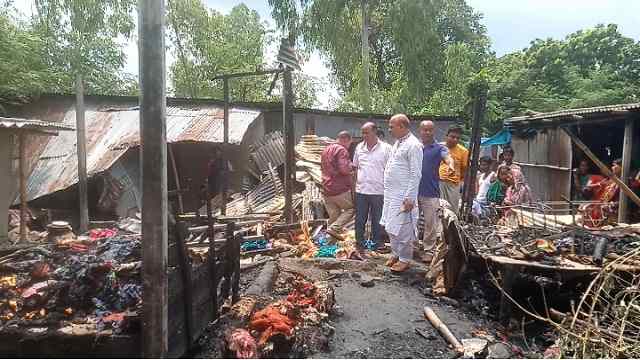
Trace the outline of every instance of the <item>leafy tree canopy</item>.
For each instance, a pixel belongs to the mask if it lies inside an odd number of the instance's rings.
[[[273,34],[255,11],[242,4],[234,7],[228,15],[224,15],[214,10],[210,10],[199,0],[169,0],[167,23],[168,22],[170,39],[176,54],[176,60],[170,69],[176,96],[223,98],[222,81],[212,82],[211,79],[217,75],[240,72],[249,72],[268,67],[264,55],[265,49],[273,40]],[[273,76],[253,76],[253,77],[230,79],[230,96],[232,101],[278,101],[279,85],[270,97],[268,93]],[[297,96],[296,106],[312,106],[316,104],[314,80],[299,74],[294,79]]]

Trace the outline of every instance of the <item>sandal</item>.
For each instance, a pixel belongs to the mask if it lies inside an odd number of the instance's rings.
[[[385,262],[385,266],[390,267],[397,263],[399,260],[399,258],[394,256],[390,258],[390,259]]]
[[[409,269],[410,266],[409,263],[403,262],[397,262],[391,267],[391,271],[392,271],[396,273],[400,273],[404,272]]]

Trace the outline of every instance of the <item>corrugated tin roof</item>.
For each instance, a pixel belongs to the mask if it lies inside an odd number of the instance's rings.
[[[536,113],[531,115],[508,118],[504,121],[505,125],[512,125],[517,126],[521,123],[541,121],[570,117],[576,115],[580,116],[597,115],[603,115],[610,112],[630,110],[636,110],[640,109],[640,103],[631,103],[629,104],[622,104],[602,106],[587,108],[568,109],[544,113]]]
[[[88,104],[85,114],[87,143],[87,173],[91,176],[106,170],[112,166],[114,162],[130,148],[139,145],[139,111],[134,108],[125,108],[121,110]],[[28,201],[69,187],[78,181],[77,166],[76,133],[65,132],[54,138],[50,139],[29,178],[27,185]],[[167,107],[167,142],[214,142],[221,143],[223,139],[223,108],[216,105],[199,104]],[[229,143],[240,144],[249,125],[260,115],[260,111],[241,108],[231,108],[230,113]],[[65,110],[62,125],[75,124],[75,108],[71,106]]]
[[[33,119],[12,118],[6,117],[0,117],[0,128],[17,129],[33,130],[48,131],[71,131],[75,130],[73,126],[65,125],[58,123],[47,122],[39,120]]]

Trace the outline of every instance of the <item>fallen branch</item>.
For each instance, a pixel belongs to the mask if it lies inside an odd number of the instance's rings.
[[[429,307],[424,307],[424,315],[431,323],[441,334],[446,341],[453,346],[455,351],[459,353],[464,353],[464,348],[462,344],[449,329],[440,319],[434,311]]]

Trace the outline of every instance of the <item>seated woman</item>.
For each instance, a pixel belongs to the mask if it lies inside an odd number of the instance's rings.
[[[527,204],[531,203],[532,199],[531,192],[530,188],[527,183],[522,172],[515,170],[511,170],[511,177],[509,186],[506,191],[504,200],[502,204],[509,206],[516,205]]]
[[[488,202],[498,205],[502,205],[506,191],[507,187],[511,180],[511,171],[508,166],[500,165],[497,170],[497,176],[492,182],[487,192],[486,197]]]
[[[592,195],[587,189],[587,185],[594,175],[592,173],[590,164],[587,159],[580,160],[578,169],[575,170],[573,174],[573,183],[572,196],[573,200],[582,201],[587,201],[592,199]]]
[[[603,225],[610,220],[615,218],[617,214],[617,201],[619,194],[619,186],[611,177],[606,177],[597,182],[592,178],[586,186],[587,190],[594,194],[592,199],[597,204],[588,204],[581,206],[578,210],[583,216],[583,225],[590,227],[598,227]],[[616,177],[620,178],[622,171],[622,159],[615,159],[612,164],[611,171]]]

